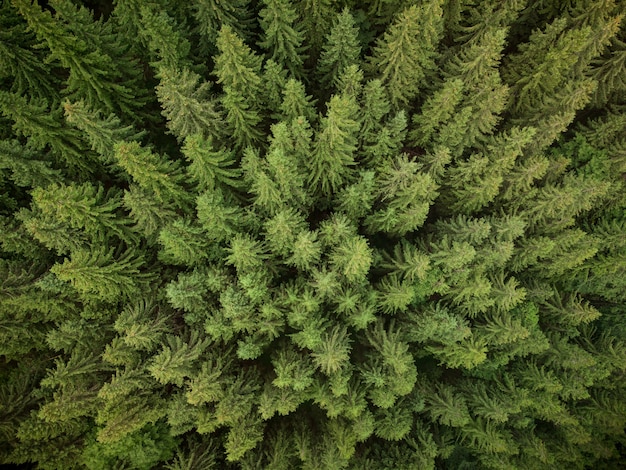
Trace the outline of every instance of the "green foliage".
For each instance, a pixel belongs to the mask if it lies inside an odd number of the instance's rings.
[[[54,249],[59,253],[65,253],[72,250],[72,246],[80,246],[81,239],[93,245],[105,244],[112,239],[132,243],[136,238],[128,228],[129,220],[116,214],[121,205],[120,195],[105,194],[103,187],[95,187],[88,183],[80,185],[50,185],[44,189],[36,188],[31,192],[32,200],[32,211],[28,214],[24,212],[22,220],[28,231],[39,241],[49,248]],[[65,238],[59,238],[63,233]],[[67,240],[73,236],[73,240]]]
[[[182,387],[184,378],[191,375],[193,370],[192,363],[198,359],[210,343],[207,339],[201,340],[194,332],[187,343],[179,336],[169,336],[167,340],[167,344],[158,354],[154,356],[148,369],[154,378],[159,382],[163,384],[172,383]]]
[[[366,224],[368,232],[372,233],[379,230],[397,236],[401,236],[418,228],[425,222],[431,202],[437,197],[437,186],[430,176],[419,171],[420,167],[418,163],[409,159],[408,155],[402,154],[392,160],[388,160],[380,170],[377,180],[377,186],[376,191],[380,208],[367,217]]]
[[[414,5],[407,8],[398,15],[393,23],[378,41],[369,62],[369,69],[378,76],[387,87],[393,106],[405,106],[416,97],[420,89],[423,88],[425,76],[435,68],[434,62],[436,47],[442,32],[442,19],[441,1],[434,1],[420,6]]]
[[[312,157],[307,163],[310,174],[308,184],[314,187],[319,187],[322,195],[329,195],[335,192],[343,184],[351,179],[351,167],[355,164],[354,155],[357,145],[357,134],[360,124],[354,119],[357,109],[357,105],[353,97],[344,95],[335,95],[330,100],[326,116],[321,120],[320,129],[316,136]]]
[[[259,13],[259,23],[264,33],[259,45],[268,52],[269,59],[273,60],[291,72],[294,77],[300,77],[303,71],[302,66],[306,57],[302,45],[304,38],[301,25],[295,22],[298,16],[290,0],[263,0],[263,7]]]
[[[86,249],[80,249],[73,252],[70,259],[65,259],[63,263],[54,265],[51,270],[60,280],[68,282],[86,299],[98,299],[108,301],[114,301],[123,298],[129,298],[141,291],[141,285],[153,279],[153,274],[139,271],[144,263],[143,259],[129,250],[117,257],[112,250],[91,251]]]
[[[143,147],[136,142],[121,142],[114,145],[115,157],[118,165],[131,176],[134,182],[143,190],[147,192],[160,203],[171,204],[177,207],[183,207],[187,202],[189,197],[183,186],[184,176],[179,166],[175,162],[153,153],[150,149]]]
[[[216,52],[216,40],[222,25],[227,25],[233,29],[235,33],[244,38],[248,38],[251,34],[249,30],[253,27],[254,22],[250,5],[250,0],[236,0],[227,2],[223,2],[215,0],[194,0],[192,3],[193,15],[195,22],[195,26],[194,30],[200,37],[200,44],[204,54],[211,55]]]
[[[190,41],[184,37],[175,19],[156,3],[148,4],[135,3],[128,1],[118,4],[117,8],[122,7],[122,12],[119,20],[132,24],[133,29],[137,28],[137,33],[148,48],[153,65],[156,69],[177,70],[191,65],[188,57],[190,50]]]
[[[223,25],[217,39],[219,54],[216,58],[214,73],[218,78],[217,83],[222,85],[226,89],[230,89],[234,94],[241,95],[245,100],[249,99],[251,103],[258,103],[261,98],[259,94],[261,90],[261,57],[257,56],[229,26]]]
[[[58,84],[57,77],[53,76],[51,64],[45,62],[46,52],[39,49],[35,49],[36,41],[35,35],[28,28],[26,23],[20,20],[19,15],[10,4],[6,3],[0,7],[2,12],[2,33],[0,37],[0,57],[2,57],[2,64],[0,70],[0,75],[3,80],[11,79],[10,91],[15,92],[21,95],[27,91],[40,98],[56,99],[58,95]]]
[[[413,469],[624,468],[626,314],[626,140],[623,2],[582,0],[556,3],[539,0],[433,1],[230,0],[78,2],[10,0],[0,4],[0,465],[24,464],[43,469]]]
[[[159,84],[156,88],[156,93],[162,108],[162,114],[168,121],[168,128],[180,141],[195,134],[207,136],[220,136],[223,132],[223,118],[217,107],[216,101],[210,94],[210,82],[201,82],[201,77],[187,68],[180,70],[162,67],[159,71]]]
[[[149,425],[113,444],[104,445],[96,442],[91,442],[86,445],[82,458],[84,466],[91,470],[102,470],[110,468],[123,462],[122,465],[128,465],[132,468],[141,469],[149,469],[159,462],[169,460],[174,453],[176,442],[174,438],[170,436],[164,423],[160,422],[156,425]]]
[[[53,157],[64,162],[69,167],[70,173],[86,173],[93,170],[83,155],[85,145],[79,132],[71,129],[67,129],[62,120],[60,110],[50,110],[48,102],[44,99],[34,98],[29,99],[19,95],[0,90],[0,112],[13,121],[13,128],[17,136],[25,137],[30,147],[41,151],[48,146]]]
[[[298,118],[303,117],[312,123],[316,118],[316,112],[314,108],[314,103],[311,96],[307,95],[303,83],[294,79],[289,79],[285,84],[283,94],[283,99],[280,108],[282,121],[289,123]]]
[[[67,122],[83,132],[86,136],[93,150],[103,157],[107,163],[114,163],[114,157],[113,149],[115,144],[124,140],[138,140],[142,134],[135,132],[132,126],[123,126],[119,118],[113,114],[109,114],[106,118],[102,118],[100,114],[89,109],[83,101],[79,101],[74,103],[65,102],[63,106]]]
[[[442,88],[428,98],[419,114],[415,114],[412,119],[414,127],[409,136],[413,143],[420,146],[426,146],[437,134],[437,130],[449,122],[453,115],[455,109],[461,99],[463,90],[463,81],[457,78],[445,81]],[[445,145],[447,143],[438,141]]]
[[[51,52],[46,61],[59,62],[62,67],[69,70],[69,74],[64,92],[72,101],[84,99],[90,108],[103,108],[108,113],[118,111],[138,117],[137,110],[147,102],[145,92],[137,87],[140,73],[137,61],[126,55],[127,45],[119,43],[111,24],[94,20],[91,13],[85,7],[77,9],[72,3],[65,0],[55,0],[51,6],[55,12],[54,18],[48,10],[42,11],[39,6],[25,1],[15,0],[13,4],[28,23],[29,27]]]
[[[241,172],[237,168],[233,168],[235,165],[235,160],[233,152],[224,150],[215,150],[211,139],[205,139],[199,134],[192,134],[186,138],[182,151],[186,158],[190,163],[187,170],[197,183],[199,191],[212,191],[223,186],[226,187],[237,187],[241,184],[236,180],[241,176]]]
[[[320,82],[328,87],[335,86],[346,68],[351,65],[358,65],[360,60],[361,48],[358,36],[359,32],[352,15],[348,9],[346,7],[336,18],[330,33],[327,38],[317,65],[317,72],[320,77]]]

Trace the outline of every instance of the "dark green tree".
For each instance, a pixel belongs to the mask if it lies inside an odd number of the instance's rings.
[[[359,31],[352,15],[348,9],[346,7],[336,18],[330,33],[327,37],[317,65],[317,73],[320,77],[319,81],[328,88],[335,87],[345,68],[351,65],[359,65],[361,52],[361,47],[358,35]]]
[[[259,44],[267,53],[269,59],[281,64],[296,78],[301,78],[303,74],[303,63],[306,59],[303,46],[304,34],[299,23],[294,22],[298,16],[290,0],[263,0],[263,7],[259,13],[259,21],[263,32],[262,39]]]

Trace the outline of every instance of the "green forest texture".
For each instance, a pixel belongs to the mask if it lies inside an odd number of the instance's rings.
[[[0,463],[50,470],[166,469],[323,470],[617,469],[626,466],[626,2],[616,0],[125,0],[80,2],[76,0],[0,1]]]

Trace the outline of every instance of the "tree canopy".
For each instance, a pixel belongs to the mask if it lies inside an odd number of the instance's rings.
[[[480,469],[610,470],[626,467],[626,2],[587,0],[380,0],[142,1],[8,0],[0,3],[0,465],[42,469],[445,470]]]

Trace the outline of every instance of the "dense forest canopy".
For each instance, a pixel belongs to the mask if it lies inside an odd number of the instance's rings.
[[[0,463],[43,469],[230,469],[313,470],[614,469],[626,466],[626,2],[614,0],[189,0],[47,1],[7,0],[0,3]]]

